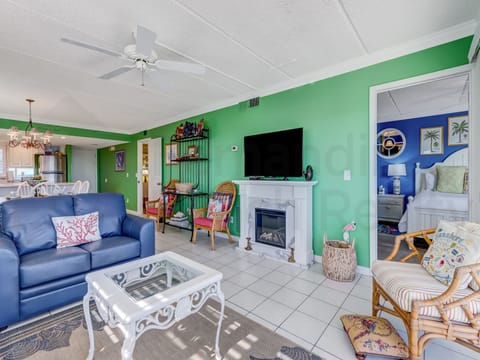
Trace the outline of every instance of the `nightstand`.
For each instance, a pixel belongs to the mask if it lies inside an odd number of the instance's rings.
[[[405,195],[384,194],[380,195],[380,193],[377,198],[377,203],[378,221],[382,221],[391,222],[397,224],[400,220],[403,214],[404,210],[404,201]]]
[[[404,212],[404,201],[405,195],[384,194],[382,195],[379,194],[377,198],[377,208],[378,224],[397,226]],[[397,235],[387,232],[379,231],[377,234],[379,247],[386,246],[388,250],[385,250],[387,255],[389,254],[395,237]]]

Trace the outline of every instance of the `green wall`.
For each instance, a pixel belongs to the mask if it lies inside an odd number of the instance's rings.
[[[369,266],[369,97],[369,90],[372,86],[446,69],[467,63],[467,53],[472,37],[463,39],[303,86],[261,98],[259,107],[247,108],[246,102],[184,120],[197,121],[203,117],[211,135],[210,147],[211,151],[210,180],[211,187],[226,179],[243,179],[243,139],[245,135],[297,127],[304,127],[304,165],[311,164],[314,170],[314,179],[319,183],[314,188],[313,211],[314,254],[322,255],[322,236],[325,231],[331,239],[341,238],[343,225],[353,220],[357,221],[356,239],[359,265]],[[127,151],[127,171],[131,175],[129,179],[122,174],[113,172],[113,154],[106,149],[99,150],[99,190],[104,191],[121,191],[130,199],[136,199],[134,175],[136,171],[136,144],[123,146]],[[162,137],[166,143],[179,122],[134,135],[136,139]],[[234,220],[233,233],[239,235],[238,213],[239,205],[238,200],[233,214]],[[348,182],[343,181],[343,169],[351,169],[352,180]],[[136,210],[136,201],[129,200],[128,209]],[[231,145],[239,145],[238,152],[230,152]],[[168,166],[164,166],[164,180],[168,180]],[[107,183],[102,182],[104,178],[108,179]]]
[[[98,192],[116,192],[123,193],[125,198],[126,207],[131,210],[136,210],[137,206],[136,174],[137,162],[137,146],[136,141],[131,141],[133,142],[116,145],[114,152],[107,148],[97,151],[98,177]],[[115,171],[115,151],[119,150],[125,150],[125,164],[126,170],[119,172]]]

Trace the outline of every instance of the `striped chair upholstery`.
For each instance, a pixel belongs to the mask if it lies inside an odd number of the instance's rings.
[[[431,299],[440,295],[446,291],[448,287],[435,279],[419,264],[405,263],[390,261],[379,261],[372,263],[372,272],[377,282],[390,297],[405,311],[410,312],[411,310],[412,300],[424,300]],[[464,312],[460,307],[456,307],[446,313],[451,321],[468,323],[468,320]],[[423,308],[420,314],[432,317],[441,317],[436,307]],[[480,314],[480,300],[467,303],[469,310],[474,314]],[[457,291],[458,296],[452,297],[452,301],[459,298],[463,298],[473,293],[473,289],[468,288]]]

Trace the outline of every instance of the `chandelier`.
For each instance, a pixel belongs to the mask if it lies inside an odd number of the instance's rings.
[[[31,148],[40,149],[45,149],[45,147],[51,145],[50,141],[53,135],[51,131],[47,130],[42,134],[33,126],[31,114],[31,104],[36,100],[30,99],[25,99],[29,104],[29,121],[26,127],[23,136],[20,132],[17,127],[14,126],[10,128],[7,134],[10,138],[9,142],[9,146],[13,148],[14,147],[21,146],[27,149]]]

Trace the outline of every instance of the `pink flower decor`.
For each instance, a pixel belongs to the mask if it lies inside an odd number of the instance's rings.
[[[99,213],[96,212],[78,216],[52,217],[52,221],[55,227],[57,239],[57,248],[69,247],[91,242],[101,239],[99,228]]]

